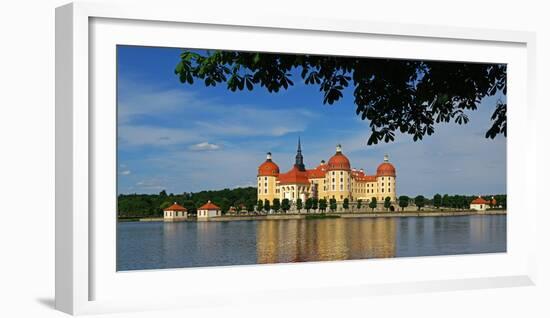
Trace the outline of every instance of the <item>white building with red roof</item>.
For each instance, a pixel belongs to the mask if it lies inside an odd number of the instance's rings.
[[[325,200],[336,199],[339,203],[346,199],[353,201],[362,200],[368,203],[374,196],[380,203],[388,196],[392,202],[396,202],[396,169],[389,161],[388,155],[384,156],[384,161],[378,166],[375,174],[367,175],[363,169],[353,169],[350,161],[343,152],[341,145],[337,145],[335,154],[329,159],[327,163],[323,160],[318,166],[312,169],[306,169],[303,159],[300,139],[298,141],[298,147],[295,162],[292,168],[284,173],[280,173],[279,168],[272,158],[272,154],[268,153],[267,159],[259,166],[257,178],[258,184],[258,199],[272,203],[274,199],[288,199],[293,202],[300,198],[304,203],[308,198],[327,199]]]
[[[187,209],[176,202],[175,201],[172,205],[164,209],[164,213],[163,218],[165,222],[170,222],[181,221],[186,220],[188,215],[187,213]]]
[[[480,196],[477,197],[479,198],[474,199],[470,204],[470,208],[471,210],[484,211],[489,208],[494,207],[496,207],[496,201],[494,197],[490,200],[485,199]]]
[[[221,208],[214,204],[209,200],[207,203],[197,209],[197,220],[201,220],[203,221],[212,218],[221,216]]]

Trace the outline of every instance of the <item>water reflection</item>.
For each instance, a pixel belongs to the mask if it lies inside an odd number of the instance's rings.
[[[348,218],[313,220],[279,220],[216,222],[179,222],[175,223],[149,222],[140,222],[118,223],[117,228],[117,270],[150,269],[207,266],[339,260],[398,257],[405,256],[450,255],[456,254],[506,252],[506,215],[490,216],[374,218]]]
[[[394,257],[396,249],[396,218],[378,218],[374,219],[337,219],[315,220],[269,221],[259,222],[256,236],[257,246],[257,263],[266,263],[297,262],[373,258]]]

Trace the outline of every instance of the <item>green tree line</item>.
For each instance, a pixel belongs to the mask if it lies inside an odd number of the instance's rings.
[[[194,214],[198,208],[209,200],[220,207],[224,214],[233,206],[240,210],[242,208],[249,211],[267,211],[271,209],[284,212],[288,211],[291,205],[288,199],[280,200],[276,199],[271,202],[267,200],[257,200],[257,189],[253,187],[205,191],[193,193],[167,194],[164,190],[157,194],[119,194],[118,199],[118,217],[151,217],[162,216],[163,209],[171,205],[175,202],[187,208],[189,213]],[[435,194],[432,198],[427,198],[421,195],[414,197],[400,196],[397,203],[402,210],[413,204],[419,209],[425,206],[432,206],[438,208],[469,209],[470,203],[478,196],[466,195]],[[309,198],[304,202],[295,202],[298,210],[305,209],[308,213],[311,209],[324,211],[328,208],[332,211],[336,210],[336,200],[332,199],[328,200],[322,199]],[[497,202],[494,208],[499,207],[506,209],[506,194],[501,194],[481,196],[489,202],[493,196]],[[367,204],[370,209],[374,210],[378,205],[375,197]],[[384,208],[389,209],[392,202],[387,197],[384,201]],[[350,201],[346,199],[343,204],[343,208],[347,210],[350,206]],[[356,208],[361,208],[362,200],[358,200]]]
[[[257,200],[257,190],[254,186],[244,188],[227,189],[219,190],[201,191],[196,193],[168,194],[164,190],[157,194],[119,194],[117,202],[118,208],[118,217],[154,217],[163,215],[163,209],[171,205],[175,202],[187,208],[189,213],[194,214],[198,208],[204,204],[209,200],[220,207],[223,213],[227,212],[231,206],[239,208],[242,204],[247,210],[254,206]]]
[[[479,196],[465,195],[452,195],[446,194],[442,195],[438,193],[431,199],[426,198],[421,195],[414,197],[409,197],[405,195],[398,197],[398,205],[403,209],[410,205],[411,201],[414,201],[414,203],[419,210],[425,206],[432,206],[438,208],[467,209],[469,209],[471,202]],[[490,204],[492,208],[503,207],[501,208],[506,209],[507,203],[507,196],[504,194],[498,194],[494,195],[490,195],[482,196],[483,199],[490,201],[494,198],[497,204]]]

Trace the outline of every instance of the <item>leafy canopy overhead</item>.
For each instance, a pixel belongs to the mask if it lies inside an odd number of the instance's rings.
[[[434,124],[454,122],[462,125],[469,121],[466,110],[476,110],[483,98],[494,95],[499,91],[506,96],[506,64],[464,63],[329,56],[281,54],[229,51],[208,51],[202,54],[194,51],[184,50],[175,71],[182,83],[193,84],[195,80],[202,80],[206,86],[214,86],[224,83],[232,92],[246,90],[251,91],[256,87],[261,87],[272,93],[294,86],[292,71],[298,71],[305,84],[318,86],[323,96],[323,104],[332,105],[343,97],[347,88],[352,89],[357,114],[370,122],[371,133],[367,145],[376,144],[380,141],[389,142],[394,140],[396,131],[412,135],[414,141],[421,140],[423,136],[434,134]],[[486,138],[494,138],[499,134],[506,136],[506,101],[497,100],[492,118],[492,123],[486,134]]]

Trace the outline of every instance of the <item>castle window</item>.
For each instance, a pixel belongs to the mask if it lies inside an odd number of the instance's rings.
[[[335,190],[335,185],[333,183],[332,188],[332,190]]]
[[[267,195],[268,190],[266,188],[264,193],[266,193]]]
[[[340,182],[343,183],[343,178],[340,178]]]
[[[266,188],[268,185],[266,181],[265,186]]]
[[[267,181],[268,177],[267,179],[267,176],[263,178]]]

